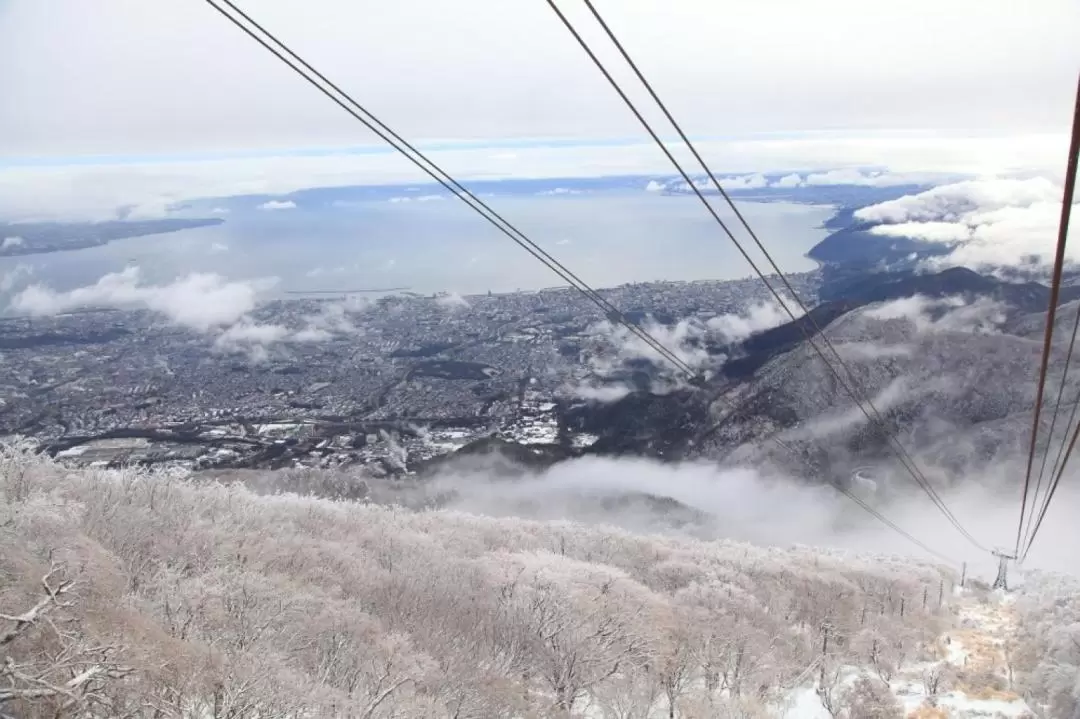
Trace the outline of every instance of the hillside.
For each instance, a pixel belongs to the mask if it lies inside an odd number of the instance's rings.
[[[1080,708],[1073,688],[1080,665],[1076,584],[1052,575],[1026,573],[1014,595],[991,593],[977,579],[961,590],[951,569],[909,558],[636,534],[584,524],[487,518],[457,512],[408,510],[293,495],[257,495],[237,483],[228,486],[172,473],[66,470],[8,445],[0,456],[0,638],[9,662],[0,672],[0,712],[7,716],[260,717],[701,717],[816,719],[1029,717],[1072,718]]]
[[[930,646],[948,623],[955,575],[945,568],[900,557],[866,556],[632,534],[600,527],[405,510],[292,496],[258,496],[241,487],[201,483],[162,473],[66,470],[7,448],[0,467],[0,595],[6,651],[13,661],[0,674],[3,711],[24,718],[79,711],[81,716],[273,716],[456,717],[643,716],[670,711],[681,717],[765,717],[784,710],[821,669],[865,664],[874,646],[882,661],[897,662]]]

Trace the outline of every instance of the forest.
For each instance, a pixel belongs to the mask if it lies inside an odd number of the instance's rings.
[[[733,542],[644,535],[584,524],[487,518],[449,511],[420,511],[276,492],[258,494],[241,485],[194,480],[180,471],[67,469],[10,444],[0,454],[0,700],[2,717],[202,717],[250,719],[314,717],[687,717],[757,718],[781,715],[796,688],[813,686],[830,716],[867,719],[902,716],[885,683],[906,662],[935,660],[934,642],[951,621],[957,575],[949,568],[905,557],[867,556],[802,547],[772,548]],[[1012,654],[1042,702],[1057,707],[1048,716],[1071,717],[1076,710],[1080,604],[1043,601],[1036,591],[1018,601],[1030,640]]]

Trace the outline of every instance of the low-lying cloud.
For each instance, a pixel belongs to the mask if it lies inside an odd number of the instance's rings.
[[[864,317],[875,320],[891,320],[902,319],[912,323],[917,331],[964,332],[984,334],[996,334],[1007,318],[1005,304],[987,297],[979,297],[971,301],[959,296],[953,296],[935,299],[920,295],[915,295],[871,306],[861,311]]]
[[[30,277],[34,274],[34,269],[30,264],[20,263],[10,270],[0,275],[0,293],[7,293],[26,283]]]
[[[259,292],[272,284],[273,280],[247,281],[231,281],[212,273],[193,273],[164,284],[156,285],[143,283],[139,268],[132,266],[122,271],[105,275],[94,284],[67,291],[57,291],[41,284],[32,284],[12,298],[10,305],[12,311],[38,316],[54,315],[82,308],[146,309],[163,315],[175,324],[199,331],[207,331],[213,328],[233,325],[255,308]]]
[[[831,486],[809,483],[804,479],[747,468],[723,468],[711,463],[666,463],[643,459],[593,457],[566,461],[543,471],[509,479],[495,476],[491,467],[475,459],[451,465],[434,480],[432,490],[448,494],[453,508],[490,515],[585,521],[620,526],[630,530],[687,533],[706,538],[727,538],[777,546],[800,544],[909,555],[922,553],[920,549],[879,522]],[[1014,473],[1022,464],[1005,462],[998,469],[984,470],[952,487],[938,486],[938,491],[963,525],[983,542],[991,544],[1002,538],[1002,527],[1014,526],[1019,495]],[[994,559],[974,549],[907,478],[884,479],[896,485],[870,502],[885,516],[943,554],[972,563],[971,571],[993,575]],[[1080,500],[1064,483],[1028,561],[1028,566],[1077,573],[1080,565],[1071,548],[1080,543],[1080,533],[1067,510]]]
[[[297,206],[295,202],[290,200],[285,201],[271,200],[259,205],[258,209],[266,211],[286,210],[295,209]]]
[[[741,342],[752,335],[775,327],[800,317],[804,314],[795,301],[789,298],[783,298],[783,306],[774,299],[754,304],[743,312],[722,315],[711,318],[706,323],[708,329],[718,334],[728,343]]]
[[[435,301],[438,306],[448,310],[457,311],[468,309],[470,306],[469,302],[460,294],[456,292],[443,292],[436,296]]]
[[[870,229],[871,234],[908,238],[947,245],[952,249],[948,253],[925,261],[928,268],[938,269],[950,266],[963,266],[978,270],[1035,265],[1044,268],[1052,264],[1057,229],[1061,208],[1062,188],[1044,176],[1024,179],[986,179],[953,183],[860,209],[854,214],[857,219],[878,223]],[[1067,258],[1072,262],[1080,262],[1080,245],[1067,245]]]
[[[187,161],[21,166],[0,169],[0,216],[15,219],[116,220],[120,206],[159,209],[199,198],[260,194],[284,196],[301,189],[416,182],[415,171],[390,151],[367,154],[363,163],[356,162],[356,155],[344,150],[316,155],[273,154],[210,159],[194,157]],[[826,175],[833,167],[887,167],[890,178],[909,180],[918,172],[979,174],[1019,167],[1057,169],[1068,139],[1060,135],[980,136],[889,136],[877,133],[843,137],[745,138],[697,143],[705,157],[722,158],[726,178],[739,173],[786,173],[777,186],[791,186],[810,175]],[[644,141],[635,145],[529,146],[513,148],[514,162],[498,159],[509,151],[492,152],[492,148],[430,148],[432,160],[454,169],[457,179],[523,177],[569,178],[614,175],[668,175],[671,167],[650,142]],[[673,151],[684,160],[686,153],[676,147]],[[880,174],[873,182],[887,182]]]
[[[590,335],[601,342],[597,360],[606,369],[629,361],[645,359],[659,366],[670,367],[669,361],[647,342],[622,324],[614,324],[605,321],[590,327]],[[682,319],[674,325],[667,325],[648,319],[641,324],[642,329],[680,360],[693,368],[703,368],[712,360],[700,342],[707,332],[704,324],[694,318]]]

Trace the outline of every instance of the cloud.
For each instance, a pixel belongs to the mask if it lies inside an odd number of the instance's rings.
[[[334,337],[333,333],[326,329],[310,326],[294,333],[291,337],[294,341],[316,343],[326,341]]]
[[[801,176],[795,172],[784,176],[772,183],[772,187],[781,188],[792,188],[801,186],[803,181]]]
[[[214,242],[210,245],[209,252],[212,254],[218,254],[223,253],[229,251],[229,246],[226,244],[218,242]]]
[[[0,276],[0,293],[6,293],[14,289],[34,274],[34,268],[26,264],[18,264],[12,269]]]
[[[866,414],[859,407],[855,406],[840,411],[817,417],[783,433],[784,439],[823,439],[837,435],[868,422]],[[869,399],[874,408],[883,413],[912,396],[905,378],[901,376],[893,379],[885,388]],[[927,392],[929,387],[921,386],[915,392]]]
[[[19,247],[25,244],[25,240],[19,236],[9,236],[4,238],[0,244],[0,250],[8,249],[12,248]]]
[[[1068,107],[1075,82],[1075,50],[1080,14],[1072,0],[1044,0],[1037,12],[1005,2],[990,12],[977,0],[886,0],[881,13],[866,13],[858,0],[824,0],[813,4],[785,2],[783,24],[775,22],[776,7],[748,3],[740,12],[739,30],[734,33],[709,1],[612,3],[606,20],[627,33],[625,38],[692,134],[707,131],[711,118],[724,117],[724,133],[763,133],[782,142],[790,132],[839,128],[923,128],[1060,129],[1060,107]],[[0,156],[213,152],[228,148],[323,147],[357,142],[357,124],[343,113],[320,106],[310,86],[282,83],[282,67],[252,42],[237,42],[235,27],[181,0],[116,0],[103,7],[75,4],[58,19],[43,3],[6,3],[0,31],[0,84],[7,94],[0,115]],[[310,48],[320,70],[342,87],[364,87],[373,104],[407,138],[512,138],[625,136],[639,129],[593,71],[565,49],[566,34],[543,5],[507,13],[501,0],[474,0],[467,14],[436,0],[390,5],[373,18],[357,3],[329,0],[325,12],[313,15],[287,0],[259,1],[257,20],[288,42]],[[720,37],[731,57],[748,58],[736,76],[715,63],[711,52]],[[392,73],[371,73],[370,68],[401,68],[409,72],[411,92],[403,93]],[[34,77],[18,72],[19,58],[42,58]],[[396,40],[415,30],[425,42],[405,48]],[[71,107],[81,107],[77,128],[64,113]],[[538,103],[559,87],[556,101]],[[132,86],[145,90],[137,99],[129,93]],[[158,23],[160,11],[168,13],[170,23]],[[675,51],[666,38],[680,38]],[[498,153],[516,152],[500,144]]]
[[[283,210],[295,209],[297,206],[295,202],[290,200],[284,201],[270,200],[258,206],[258,209],[266,211]]]
[[[803,185],[811,186],[848,185],[882,187],[910,184],[917,184],[930,181],[935,178],[922,174],[889,172],[884,170],[866,170],[854,168],[832,169],[825,172],[808,174],[802,182]]]
[[[613,371],[627,361],[645,359],[666,370],[674,370],[670,362],[647,342],[625,326],[604,321],[590,327],[588,333],[599,346],[590,360],[597,371],[603,374]],[[696,319],[690,317],[670,326],[648,319],[639,325],[659,343],[684,363],[695,369],[703,368],[714,362],[701,342],[706,332],[706,327]]]
[[[446,198],[441,195],[431,194],[426,195],[412,196],[397,196],[389,198],[388,202],[397,204],[398,203],[422,202],[442,201]]]
[[[661,192],[665,190],[666,186],[662,183],[655,180],[651,180],[646,184],[645,190],[649,192]]]
[[[348,314],[367,310],[371,303],[363,298],[351,298],[345,302],[323,303],[318,313],[303,317],[305,329],[295,334],[295,338],[299,341],[320,341],[324,339],[328,339],[335,334],[354,334],[360,331],[352,321]]]
[[[908,555],[921,551],[831,487],[812,483],[804,477],[782,475],[758,468],[721,467],[705,462],[659,462],[645,459],[588,457],[560,463],[545,471],[503,481],[489,463],[463,458],[433,480],[434,491],[450,494],[452,508],[482,514],[543,519],[567,519],[613,525],[637,532],[659,532],[741,540],[772,546],[808,545]],[[908,479],[882,472],[881,481],[888,489],[873,505],[893,522],[944,554],[973,561],[968,576],[995,571],[992,557],[976,561],[967,542]],[[1014,464],[1005,463],[953,487],[938,486],[939,493],[963,525],[979,538],[994,537],[1002,525],[1015,520]],[[1076,558],[1070,550],[1080,538],[1080,533],[1063,510],[1045,524],[1046,538],[1054,537],[1065,542],[1049,541],[1032,551],[1033,564],[1076,572]],[[697,516],[678,511],[670,502],[610,502],[631,494],[676,501]],[[1061,502],[1064,509],[1077,500],[1071,489]]]
[[[226,208],[216,207],[210,210],[210,214],[215,215],[222,215],[229,214],[230,210]]]
[[[923,263],[929,268],[938,269],[950,266],[964,266],[979,270],[1035,264],[1044,267],[1052,264],[1062,193],[1062,188],[1044,176],[1024,179],[985,179],[949,184],[858,210],[854,215],[860,220],[882,223],[870,228],[870,233],[887,236],[907,237],[949,246],[951,251],[944,255],[928,259]],[[1080,262],[1080,245],[1067,245],[1067,258],[1072,262]]]
[[[176,324],[200,331],[234,324],[255,307],[258,293],[273,281],[230,281],[216,274],[193,273],[163,285],[142,284],[138,267],[130,267],[120,272],[107,274],[93,284],[60,293],[40,284],[30,285],[11,300],[11,310],[37,316],[53,315],[85,307],[129,309],[145,309],[160,313]]]
[[[582,191],[563,187],[558,187],[553,189],[539,192],[536,194],[543,196],[572,195],[579,195],[584,193]]]
[[[569,389],[568,394],[574,397],[602,404],[617,402],[632,393],[632,388],[622,383],[601,384],[594,381],[587,381]]]
[[[901,319],[912,323],[918,332],[964,332],[984,334],[995,334],[1007,318],[1005,304],[987,297],[980,297],[970,302],[959,296],[954,296],[935,299],[920,295],[908,297],[870,306],[861,311],[863,316],[869,319],[884,321]]]
[[[470,306],[469,302],[457,292],[439,293],[435,299],[437,305],[445,309],[456,310],[468,309]]]
[[[722,188],[726,191],[733,191],[764,188],[769,185],[768,181],[762,174],[757,173],[741,176],[721,176],[716,178]],[[704,176],[693,180],[693,187],[705,193],[717,191],[710,177]],[[685,180],[677,180],[669,184],[666,189],[676,192],[693,192],[693,190]]]
[[[727,342],[732,343],[739,342],[757,333],[791,321],[791,317],[775,299],[761,302],[750,307],[745,312],[722,315],[710,319],[705,323],[710,330],[717,333]],[[793,300],[785,298],[784,304],[797,319],[804,313]]]
[[[99,162],[56,162],[21,166],[11,163],[0,169],[0,217],[95,220],[116,219],[121,207],[140,206],[166,207],[192,199],[257,194],[284,195],[304,188],[415,183],[421,178],[387,147],[364,147],[363,162],[346,147],[305,154],[284,151],[167,160],[103,160]],[[843,136],[809,134],[785,139],[748,138],[697,143],[697,148],[717,167],[723,167],[726,173],[815,172],[842,164],[886,166],[889,173],[936,172],[977,174],[1017,168],[1058,168],[1068,140],[1060,135],[959,136],[947,133],[896,136],[859,133]],[[510,177],[575,178],[608,175],[658,175],[672,170],[662,155],[648,142],[620,144],[584,141],[579,144],[524,142],[518,150],[520,162],[509,164],[490,160],[490,148],[434,146],[429,152],[433,160],[453,170],[457,179],[502,179]],[[677,158],[693,161],[686,152],[673,148]]]
[[[290,334],[286,327],[274,324],[259,324],[245,318],[229,327],[216,337],[214,345],[216,349],[226,351],[247,350],[250,345],[259,345],[266,346],[283,340]]]
[[[965,225],[957,223],[933,221],[929,222],[902,222],[897,224],[877,225],[870,228],[870,233],[875,235],[897,237],[903,237],[931,242],[945,243],[960,242],[971,239],[971,229]]]
[[[842,357],[860,360],[876,360],[885,358],[910,357],[913,353],[912,347],[905,345],[881,345],[870,342],[843,342],[835,345],[838,352]]]
[[[965,181],[936,187],[926,191],[862,208],[854,213],[857,219],[873,222],[890,223],[939,221],[946,222],[956,222],[974,213],[1011,207],[1024,207],[1039,203],[1053,202],[1061,198],[1061,189],[1044,176],[1025,179],[989,179]]]

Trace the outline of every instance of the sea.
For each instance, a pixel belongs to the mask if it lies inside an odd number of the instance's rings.
[[[104,275],[137,265],[142,283],[162,284],[194,272],[215,273],[229,280],[273,280],[271,293],[340,292],[403,290],[426,294],[443,291],[470,294],[542,289],[567,283],[452,195],[426,187],[401,187],[377,192],[305,191],[290,198],[246,197],[202,200],[180,209],[187,216],[218,216],[226,221],[219,225],[119,240],[93,248],[0,259],[0,277],[18,275],[7,283],[10,295],[32,281],[62,292],[94,283]],[[594,288],[660,280],[734,279],[752,276],[751,266],[694,195],[648,192],[641,188],[581,189],[548,185],[547,189],[525,192],[484,192],[481,199]],[[788,201],[737,200],[740,210],[784,272],[802,272],[816,267],[806,252],[829,233],[822,225],[835,212],[832,206]],[[717,196],[709,198],[731,231],[764,269],[764,260],[740,224]]]

